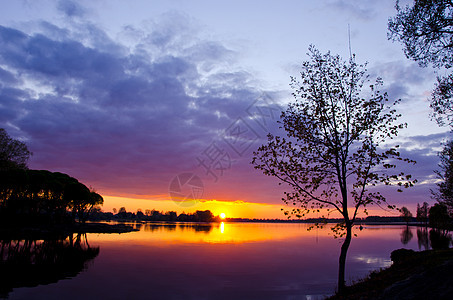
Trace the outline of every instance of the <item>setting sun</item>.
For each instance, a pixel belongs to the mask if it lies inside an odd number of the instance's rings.
[[[225,213],[220,213],[220,215],[219,215],[221,219],[225,219],[226,215]]]

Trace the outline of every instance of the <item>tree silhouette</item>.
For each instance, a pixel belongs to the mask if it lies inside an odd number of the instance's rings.
[[[211,222],[214,220],[214,216],[210,210],[201,211],[197,210],[194,214],[194,221],[197,222]]]
[[[407,226],[409,222],[413,216],[411,212],[410,212],[408,208],[403,206],[400,210],[401,216],[407,224]]]
[[[29,158],[32,154],[28,149],[25,143],[11,138],[3,128],[0,128],[0,170],[17,169],[15,168],[23,169],[27,169],[27,162]]]
[[[339,260],[338,290],[341,294],[346,286],[344,278],[346,257],[352,236],[352,229],[359,209],[371,204],[383,204],[387,199],[372,187],[377,185],[397,183],[399,188],[412,186],[411,175],[391,173],[394,166],[394,160],[412,161],[401,158],[396,146],[383,151],[379,148],[385,141],[395,136],[406,125],[394,123],[399,117],[394,107],[399,101],[390,102],[385,94],[380,93],[377,88],[383,84],[379,77],[366,96],[361,89],[368,80],[364,66],[356,64],[354,56],[348,62],[344,62],[338,55],[322,54],[311,45],[308,53],[310,60],[302,63],[301,80],[292,77],[291,82],[295,99],[282,114],[280,124],[286,132],[286,137],[268,135],[268,143],[258,148],[251,162],[266,175],[276,177],[291,188],[291,192],[285,192],[284,203],[294,205],[293,209],[284,213],[301,217],[310,212],[318,212],[325,207],[328,212],[334,210],[341,214],[344,221],[335,228],[340,235],[345,237]],[[350,213],[349,205],[353,205]]]
[[[432,191],[433,197],[440,203],[445,205],[449,209],[450,213],[453,213],[453,141],[449,141],[445,146],[443,150],[439,153],[440,161],[439,168],[441,169],[434,172],[441,181],[437,183],[438,191]]]
[[[404,47],[404,53],[408,58],[418,62],[420,66],[426,66],[431,63],[434,67],[450,69],[453,65],[453,2],[448,0],[416,0],[413,6],[399,7],[399,1],[396,2],[397,15],[394,18],[390,18],[388,25],[389,31],[388,38],[396,41],[400,41]],[[440,125],[453,125],[453,104],[452,100],[453,86],[453,73],[443,77],[438,77],[438,82],[432,94],[431,106],[434,112],[433,116]]]
[[[429,224],[432,228],[429,233],[430,242],[433,249],[448,249],[451,241],[451,236],[449,233],[449,229],[451,229],[452,224],[452,220],[449,215],[446,206],[440,203],[436,203],[430,208],[429,213]]]
[[[77,215],[82,222],[84,217],[83,214],[96,205],[102,204],[103,200],[100,195],[90,190],[76,179],[66,174],[41,170],[8,169],[0,172],[0,223],[16,222],[33,223],[63,223],[68,222],[67,210],[72,210],[73,220]]]
[[[436,229],[444,230],[448,229],[451,224],[451,219],[448,213],[447,208],[446,206],[442,204],[436,203],[429,210],[429,223],[430,227],[432,227]]]
[[[425,201],[421,207],[418,203],[417,206],[417,210],[416,217],[418,221],[424,223],[425,226],[427,226],[428,222],[428,218],[429,206],[427,202],[426,203]]]
[[[407,57],[416,61],[422,66],[432,65],[437,68],[451,69],[453,65],[453,2],[448,0],[416,0],[412,6],[400,7],[397,0],[396,5],[397,15],[389,20],[389,38],[400,41],[404,46],[404,51]],[[448,125],[453,129],[453,75],[451,71],[447,76],[439,76],[435,87],[432,93],[431,106],[434,118],[440,126]],[[435,172],[442,181],[437,184],[439,190],[432,193],[439,202],[448,206],[452,213],[453,209],[453,141],[444,144],[444,148],[440,155],[441,162],[440,166],[441,170]]]
[[[90,200],[91,195],[90,194],[90,190],[84,185],[78,182],[74,182],[69,184],[65,187],[64,193],[64,197],[65,201],[69,203],[69,208],[72,209],[72,213],[74,217],[77,216],[79,217],[79,220],[83,218],[83,213]]]
[[[124,207],[120,207],[120,208],[117,215],[121,218],[126,218],[127,214],[126,208]]]

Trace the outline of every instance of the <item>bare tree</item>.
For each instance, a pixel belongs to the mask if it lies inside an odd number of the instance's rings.
[[[261,146],[254,154],[252,163],[266,175],[276,177],[292,189],[285,193],[284,202],[295,207],[284,214],[301,217],[310,212],[337,211],[343,218],[343,222],[334,229],[342,229],[340,235],[345,237],[339,260],[338,291],[342,293],[345,287],[345,264],[347,252],[352,238],[352,228],[360,209],[372,204],[386,204],[386,199],[375,186],[398,184],[398,190],[414,185],[410,175],[393,172],[396,160],[410,162],[414,161],[401,158],[396,146],[383,150],[379,147],[386,141],[394,137],[406,125],[395,123],[399,116],[394,107],[399,101],[390,102],[385,93],[380,93],[377,88],[382,84],[381,79],[377,79],[375,85],[371,85],[367,98],[361,92],[364,84],[369,81],[364,66],[356,63],[353,56],[348,62],[343,61],[338,55],[322,54],[312,46],[309,49],[309,61],[303,62],[300,81],[293,77],[291,81],[295,99],[281,115],[280,127],[286,131],[286,137],[269,135],[267,144]]]

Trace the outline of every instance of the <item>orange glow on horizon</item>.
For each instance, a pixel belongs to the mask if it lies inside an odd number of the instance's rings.
[[[198,210],[210,210],[216,216],[220,216],[223,220],[222,214],[229,218],[270,219],[288,219],[281,210],[282,208],[287,211],[292,209],[295,206],[286,206],[283,204],[269,204],[243,201],[239,200],[233,201],[219,200],[213,199],[211,200],[193,201],[190,206],[186,202],[184,206],[174,201],[155,197],[146,199],[142,198],[119,197],[117,196],[103,195],[104,200],[103,211],[112,212],[114,208],[118,211],[121,207],[125,207],[128,212],[135,212],[140,208],[143,212],[147,209],[153,209],[164,212],[169,211],[176,211],[178,214],[183,213],[192,213]],[[370,206],[368,209],[369,215],[392,216],[398,216],[399,212],[395,210],[391,211],[386,211],[376,207]],[[303,219],[310,218],[318,218],[324,215],[330,218],[341,218],[339,212],[334,212],[327,214],[325,210],[318,213],[311,213],[303,217]],[[367,215],[360,213],[359,217],[365,218]],[[350,208],[350,217],[354,211]],[[294,216],[292,219],[296,219]]]
[[[222,222],[220,223],[201,224],[187,223],[164,224],[146,223],[141,226],[140,231],[130,233],[121,237],[124,242],[133,241],[138,241],[149,244],[158,243],[161,248],[176,243],[198,243],[221,244],[230,243],[235,244],[264,241],[269,240],[285,240],[302,237],[310,237],[315,238],[319,235],[332,242],[330,227],[327,226],[321,229],[308,231],[309,224],[297,224],[235,223]],[[94,239],[98,242],[118,241],[116,235],[98,234],[88,234],[88,240]]]
[[[260,219],[267,218],[272,219],[285,217],[281,211],[282,205],[248,202],[239,200],[233,201],[216,200],[216,199],[193,202],[191,206],[182,206],[174,201],[170,200],[150,199],[122,197],[103,195],[104,203],[101,210],[112,212],[114,208],[118,211],[121,207],[125,207],[128,212],[135,212],[140,208],[143,212],[147,209],[154,209],[160,211],[176,211],[178,214],[183,213],[192,213],[198,210],[209,210],[216,216],[220,216],[224,213],[225,217],[233,218],[256,218]]]

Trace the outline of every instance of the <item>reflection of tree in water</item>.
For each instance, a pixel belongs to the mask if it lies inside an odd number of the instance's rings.
[[[429,232],[429,238],[431,243],[431,247],[435,250],[442,249],[448,249],[450,245],[452,238],[448,231],[447,230],[435,229],[431,229]]]
[[[214,227],[210,224],[195,224],[194,226],[193,224],[193,229],[197,232],[209,233],[212,229]]]
[[[401,234],[401,241],[404,245],[408,244],[411,239],[413,238],[413,234],[409,226],[406,226],[403,230]]]
[[[175,225],[177,224],[169,224],[165,225],[165,230],[170,231],[175,231],[177,226]]]
[[[148,223],[144,224],[144,230],[147,231],[151,231],[151,232],[160,230],[167,231],[175,231],[177,227],[180,231],[193,231],[203,233],[208,233],[213,229],[213,225],[210,223],[189,223],[171,224],[167,224],[163,223],[159,224],[153,223]]]
[[[95,258],[99,253],[99,247],[90,247],[87,240],[86,234],[78,234],[74,237],[72,234],[66,238],[46,240],[4,240],[0,241],[1,245],[0,254],[0,297],[7,297],[13,288],[28,287],[53,283],[63,279],[76,276],[87,267],[87,262]]]
[[[447,230],[435,229],[434,228],[428,231],[429,230],[425,227],[417,229],[417,234],[419,251],[423,246],[424,250],[435,249],[433,250],[442,249],[448,249],[452,241],[451,234]]]
[[[153,232],[159,230],[159,228],[162,226],[158,225],[149,223],[145,223],[143,227],[145,231],[149,231]]]
[[[429,240],[428,231],[426,227],[421,227],[423,228],[417,228],[417,235],[419,251],[420,249],[421,251],[423,246],[424,250],[428,250],[430,249],[430,245]]]
[[[170,224],[160,223],[162,224],[156,223],[147,223],[143,224],[144,231],[150,231],[152,232],[161,230],[162,231],[175,231],[176,229],[176,225],[174,224]]]
[[[140,229],[143,225],[144,224],[135,222],[131,224],[126,224],[132,226],[133,229],[136,230],[140,230]]]

